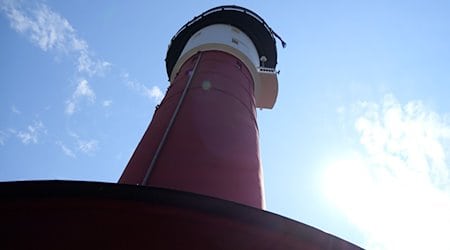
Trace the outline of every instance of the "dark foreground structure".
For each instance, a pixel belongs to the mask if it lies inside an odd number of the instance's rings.
[[[265,206],[262,169],[259,152],[259,134],[256,119],[256,108],[273,108],[278,94],[276,37],[280,39],[260,16],[250,10],[236,6],[221,6],[207,11],[196,17],[181,28],[170,43],[166,59],[167,73],[171,84],[163,100],[157,108],[150,124],[120,178],[118,184],[91,182],[59,181],[33,181],[0,183],[0,249],[225,249],[321,249],[328,250],[361,249],[352,244],[309,226],[263,210]]]
[[[361,249],[356,246],[336,237],[306,225],[266,211],[232,202],[191,193],[159,188],[92,182],[58,181],[26,181],[0,183],[0,249],[280,249],[284,250],[293,249]]]

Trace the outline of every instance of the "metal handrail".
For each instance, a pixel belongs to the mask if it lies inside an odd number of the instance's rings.
[[[178,114],[180,108],[182,104],[187,93],[198,66],[202,53],[200,50],[197,54],[197,59],[194,66],[192,70],[192,74],[190,75],[188,80],[182,93],[175,109],[163,135],[157,149],[156,150],[151,162],[148,168],[147,169],[143,179],[141,183],[141,185],[147,185],[148,180],[155,165],[159,156],[159,154],[166,141],[168,135],[173,125]]]
[[[275,68],[261,67],[257,67],[258,72],[267,73],[271,73],[276,74],[277,72]]]
[[[263,25],[269,32],[272,36],[272,37],[276,37],[282,43],[282,47],[285,48],[287,44],[286,43],[277,33],[272,30],[264,20],[264,19],[254,12],[246,8],[234,5],[224,5],[226,6],[221,6],[213,8],[204,12],[198,16],[195,16],[192,20],[188,22],[178,30],[178,32],[172,37],[171,42],[172,43],[180,33],[192,24],[196,22],[202,18],[212,13],[227,10],[231,10],[240,11],[244,13],[248,14],[255,18],[258,21],[263,24]],[[170,43],[169,46],[170,48]]]

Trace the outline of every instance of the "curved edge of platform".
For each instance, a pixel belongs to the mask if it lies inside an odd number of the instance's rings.
[[[313,249],[362,249],[351,243],[312,227],[276,214],[236,203],[202,195],[160,188],[97,182],[67,181],[25,181],[0,183],[0,216],[3,225],[0,233],[8,239],[0,245],[23,247],[46,245],[46,240],[50,244],[60,241],[64,244],[72,243],[72,247],[91,246],[109,246],[104,242],[108,240],[112,247],[125,246],[142,246],[147,243],[162,249],[173,249],[184,248],[188,244],[194,244],[196,249],[206,249],[219,246],[224,249],[256,249],[264,248],[273,249],[297,249],[307,245]],[[104,228],[100,234],[93,231],[96,227]],[[144,240],[146,235],[154,236],[151,241]],[[55,231],[58,227],[62,232]],[[32,240],[20,241],[27,238]]]

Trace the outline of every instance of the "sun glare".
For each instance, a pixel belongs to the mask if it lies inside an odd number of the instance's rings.
[[[425,178],[414,171],[404,170],[401,175],[395,174],[386,166],[370,165],[369,161],[357,154],[343,159],[336,160],[327,166],[322,178],[324,193],[328,200],[347,217],[350,222],[358,227],[367,238],[365,248],[370,249],[447,249],[446,233],[450,232],[450,198],[447,193],[437,188]]]
[[[324,191],[327,198],[341,211],[350,213],[352,222],[357,224],[362,224],[364,219],[364,213],[367,209],[368,200],[372,195],[373,183],[367,168],[361,158],[356,155],[351,155],[353,156],[342,159],[336,160],[327,167],[324,174],[323,183]]]
[[[358,133],[359,151],[351,151],[330,162],[325,169],[322,178],[323,190],[332,207],[336,208],[366,236],[365,249],[450,249],[448,234],[450,230],[450,171],[449,167],[450,127],[448,116],[439,114],[430,109],[419,100],[401,104],[393,94],[386,94],[381,103],[371,102],[362,102],[355,106],[355,117],[349,119]]]

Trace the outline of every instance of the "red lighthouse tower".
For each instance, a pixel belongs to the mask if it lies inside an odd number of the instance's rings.
[[[278,92],[277,74],[275,68],[277,61],[275,34],[267,24],[255,12],[236,6],[222,6],[208,11],[195,18],[182,27],[172,40],[168,50],[166,60],[167,72],[171,84],[163,100],[155,112],[153,119],[120,178],[119,183],[146,185],[192,192],[233,201],[259,208],[264,208],[263,183],[258,141],[258,128],[256,118],[256,108],[273,108]]]

